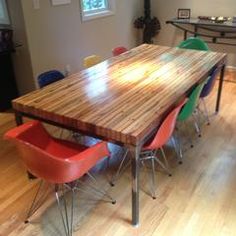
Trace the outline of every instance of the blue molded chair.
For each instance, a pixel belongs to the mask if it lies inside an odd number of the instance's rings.
[[[200,97],[203,98],[209,95],[213,88],[215,83],[215,79],[219,71],[219,68],[217,67],[215,67],[210,75],[210,77],[206,85],[204,86],[202,91]]]
[[[54,70],[49,70],[51,71],[47,71],[39,75],[38,78],[37,77],[39,87],[42,88],[57,81],[64,79],[65,77],[60,71]],[[60,132],[59,137],[62,138],[63,134],[63,129],[61,129]]]
[[[55,70],[52,70],[45,72],[39,75],[38,78],[37,77],[39,87],[42,88],[50,84],[65,78],[65,76],[59,71]]]
[[[209,113],[205,102],[205,97],[206,97],[210,94],[214,87],[216,80],[218,74],[220,70],[220,67],[215,67],[209,77],[209,79],[206,85],[204,86],[200,95],[200,100],[202,101],[204,109],[205,114],[207,121],[208,126],[210,123]]]

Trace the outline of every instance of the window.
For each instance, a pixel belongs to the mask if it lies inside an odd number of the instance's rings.
[[[5,0],[0,0],[0,25],[3,24],[10,24],[10,20],[8,14],[6,2]]]
[[[116,0],[80,0],[81,4],[81,8],[82,20],[84,21],[96,18],[101,17],[112,15],[114,14],[114,9],[115,6],[114,1]]]

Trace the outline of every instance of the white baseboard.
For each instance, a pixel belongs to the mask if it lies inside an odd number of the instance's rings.
[[[236,67],[234,66],[227,66],[226,69],[232,70],[236,70]]]

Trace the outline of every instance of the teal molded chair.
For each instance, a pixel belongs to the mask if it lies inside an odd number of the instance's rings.
[[[176,47],[180,48],[187,49],[202,50],[205,51],[209,51],[209,47],[208,46],[201,38],[194,37],[190,37],[184,41],[183,41]]]

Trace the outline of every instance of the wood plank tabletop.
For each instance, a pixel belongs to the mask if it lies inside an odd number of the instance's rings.
[[[51,121],[69,128],[90,133],[108,140],[113,140],[125,144],[134,145],[138,145],[145,136],[158,125],[163,114],[184,94],[202,79],[207,77],[209,73],[214,66],[225,62],[226,58],[226,54],[220,53],[172,48],[163,46],[143,44],[119,56],[111,58],[95,66],[72,75],[62,80],[13,100],[13,108],[17,111],[33,116],[40,119]]]

